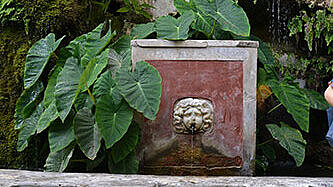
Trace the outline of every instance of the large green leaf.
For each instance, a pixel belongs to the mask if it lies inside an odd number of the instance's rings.
[[[35,134],[37,127],[38,121],[42,113],[43,109],[43,103],[40,103],[30,117],[24,120],[22,128],[20,131],[19,136],[18,134],[17,149],[18,151],[22,151],[28,146],[28,142],[31,136]]]
[[[323,110],[327,110],[330,106],[325,99],[321,94],[313,90],[305,89],[300,89],[307,97],[310,101],[310,107],[315,108],[313,109]]]
[[[90,64],[88,63],[92,63],[90,62],[94,60],[95,62],[96,60],[94,55],[89,53],[85,53],[80,60],[80,64],[82,69],[84,69]]]
[[[87,107],[91,109],[95,105],[92,99],[89,94],[90,93],[84,92],[80,92],[82,93],[79,93],[75,101],[74,106],[76,111],[78,111],[85,107]],[[95,97],[94,100],[96,99]]]
[[[84,48],[81,60],[81,67],[85,68],[92,59],[98,55],[110,44],[111,40],[115,35],[116,33],[115,31],[112,33],[110,28],[111,24],[109,24],[108,32],[101,38],[101,34],[104,26],[103,23],[102,23],[94,29],[94,30],[87,34],[87,38],[84,43],[81,44]]]
[[[250,28],[249,21],[243,9],[232,0],[195,0],[196,5],[203,13],[208,15],[213,18],[217,21],[216,23],[220,25],[223,30],[232,32],[233,33],[239,35],[245,36],[249,36],[250,32]]]
[[[112,38],[116,35],[116,31],[112,32],[111,29],[111,24],[109,24],[108,32],[101,38],[101,34],[103,29],[104,23],[103,23],[99,25],[94,29],[94,30],[89,33],[88,32],[88,36],[84,46],[85,48],[85,52],[90,54],[94,56],[99,55],[110,43]]]
[[[121,101],[123,97],[121,95],[117,85],[116,86],[116,82],[113,79],[110,71],[105,71],[96,82],[94,85],[94,89],[93,94],[96,99],[97,100],[98,100],[104,95],[111,95],[113,100],[115,104],[119,104]]]
[[[130,36],[131,38],[136,39],[143,39],[145,38],[154,32],[155,32],[154,25],[154,23],[152,22],[145,24],[139,24],[134,27],[133,28],[131,31]]]
[[[101,98],[101,96],[106,95],[111,95],[111,90],[115,85],[116,87],[116,82],[113,80],[112,75],[110,71],[106,71],[99,77],[94,85],[93,92],[94,97],[97,99]]]
[[[57,66],[52,73],[48,81],[48,83],[44,93],[44,97],[43,101],[44,103],[44,107],[47,108],[54,100],[55,102],[55,96],[54,96],[56,84],[57,82],[57,78],[59,74],[62,70],[62,68],[61,66]]]
[[[60,119],[64,122],[67,116],[70,111],[73,104],[78,94],[78,87],[82,70],[81,69],[78,63],[78,60],[72,57],[67,60],[63,69],[59,74],[57,80],[57,82],[55,90],[56,106],[59,113]]]
[[[159,108],[161,93],[161,78],[158,71],[155,68],[144,61],[141,61],[136,63],[134,72],[129,72],[121,70],[117,73],[116,80],[118,84],[121,93],[130,106],[135,109],[139,112],[143,113],[144,116],[152,120],[155,120]]]
[[[73,57],[77,58],[79,61],[82,58],[85,53],[85,51],[84,44],[85,44],[88,37],[88,33],[80,36],[71,41],[67,47],[66,45],[66,49],[71,53]]]
[[[131,109],[126,102],[121,102],[120,104],[116,105],[112,99],[111,95],[106,95],[101,98],[97,104],[96,109],[96,119],[100,133],[105,141],[106,149],[111,147],[122,138],[127,131],[129,126],[131,123],[133,117],[133,113]]]
[[[268,72],[272,71],[275,65],[275,63],[273,55],[271,51],[267,45],[264,42],[258,38],[254,36],[251,36],[250,39],[253,40],[258,41],[259,43],[258,54],[258,58],[261,63],[263,63],[264,66],[267,72]]]
[[[106,66],[108,62],[108,54],[109,50],[106,50],[102,52],[102,54],[90,60],[90,61],[86,67],[85,68],[80,77],[78,88],[80,90],[85,91],[94,83],[98,76],[103,70]]]
[[[48,138],[49,142],[50,152],[56,152],[63,149],[69,145],[69,144],[75,140],[74,130],[73,125],[73,121],[74,115],[72,112],[63,124],[58,120],[54,121],[51,125],[48,134]]]
[[[123,53],[127,53],[128,50],[131,50],[131,38],[129,36],[125,35],[124,35],[120,37],[116,42],[112,44],[112,48],[119,54],[122,56],[123,56]]]
[[[136,123],[132,123],[130,127],[127,132],[122,139],[115,144],[111,149],[111,153],[112,157],[114,163],[117,163],[122,160],[130,153],[134,150],[138,142],[139,138],[140,129],[138,125]]]
[[[193,12],[195,16],[195,20],[193,24],[192,22],[192,28],[196,30],[205,34],[208,38],[213,34],[213,38],[215,39],[219,39],[218,38],[214,38],[214,25],[215,19],[205,14],[200,10],[197,7],[194,0],[187,1],[183,0],[175,0],[174,3],[174,4],[178,11],[182,14],[187,11],[193,11]]]
[[[99,25],[94,29],[94,30],[86,34],[80,36],[76,38],[72,41],[70,43],[66,48],[70,51],[73,56],[78,59],[82,67],[85,68],[88,64],[94,57],[102,52],[110,43],[111,39],[115,36],[116,32],[111,32],[111,28],[109,28],[107,33],[101,38],[101,33],[103,29],[103,23]]]
[[[272,90],[275,95],[287,110],[293,117],[299,126],[303,131],[308,132],[309,130],[309,120],[310,102],[306,95],[300,91],[294,86],[287,83],[283,82],[279,84],[277,81],[273,80],[268,83]]]
[[[187,1],[185,0],[174,0],[174,5],[180,13],[181,14],[182,14],[187,11],[191,11],[192,10],[195,14],[198,10],[199,11],[196,6],[194,1],[192,0]]]
[[[115,104],[118,104],[122,101],[123,97],[120,91],[119,86],[116,86],[112,88],[111,93],[112,98]]]
[[[194,24],[192,24],[192,28],[203,33],[208,37],[213,33],[214,25],[215,20],[212,18],[202,13],[201,11],[197,10],[197,12],[195,12],[195,16],[196,16]]]
[[[112,45],[112,47],[121,57],[122,55],[122,65],[121,67],[126,69],[130,71],[132,66],[131,59],[131,39],[129,36],[125,35],[121,37]]]
[[[41,74],[49,59],[52,54],[57,48],[61,41],[65,36],[56,41],[55,40],[55,36],[52,32],[50,34],[36,42],[29,50],[26,59],[26,61],[24,73],[24,85],[25,89],[26,89],[32,86],[37,81]]]
[[[17,101],[16,106],[14,118],[15,125],[15,129],[19,129],[22,128],[23,123],[24,119],[25,119],[30,116],[33,111],[34,111],[34,107],[36,106],[37,99],[42,91],[43,91],[44,87],[42,82],[38,82],[31,87],[23,91],[23,92]]]
[[[287,150],[289,154],[293,157],[296,162],[296,165],[299,166],[303,163],[305,155],[305,152],[306,142],[303,138],[301,133],[296,129],[290,127],[282,122],[281,123],[281,127],[280,127],[275,124],[267,124],[266,126],[274,138],[278,140],[280,145]]]
[[[105,50],[97,57],[96,58],[97,60],[92,67],[89,74],[87,81],[87,86],[89,87],[94,83],[98,76],[106,66],[108,63],[108,58],[109,50]],[[84,90],[86,90],[85,88]]]
[[[174,40],[186,40],[188,37],[189,27],[193,21],[195,17],[192,11],[189,11],[185,12],[177,19],[171,16],[164,16],[157,19],[155,23],[155,27],[157,34],[157,38],[163,39]]]
[[[94,160],[96,157],[98,151],[99,151],[101,144],[101,138],[102,138],[98,130],[97,124],[94,116],[89,108],[85,107],[79,111],[74,119],[74,130],[76,139],[79,146],[82,151],[89,159]]]
[[[75,143],[72,143],[67,147],[61,150],[55,152],[51,152],[48,157],[44,166],[48,172],[63,172],[66,168],[71,158],[75,147]]]
[[[44,104],[44,108],[48,108],[48,107],[55,99],[54,92],[55,94],[55,89],[57,81],[57,78],[63,67],[67,59],[72,56],[70,52],[65,48],[61,48],[59,53],[57,61],[56,66],[52,72],[50,78],[49,78],[47,86],[44,93],[44,101],[43,99]]]
[[[108,59],[108,63],[110,67],[111,68],[109,68],[113,78],[115,77],[116,73],[122,66],[123,57],[116,52],[115,50],[111,49],[109,52]]]
[[[37,129],[37,133],[40,133],[48,127],[50,126],[51,122],[52,122],[56,119],[57,119],[59,115],[56,108],[56,102],[54,99],[53,101],[44,111],[41,115],[39,120],[38,122]]]
[[[108,162],[108,166],[109,170],[111,173],[122,174],[136,174],[138,170],[139,164],[139,162],[137,158],[136,159],[136,155],[135,151],[132,151],[132,152],[128,154],[126,158],[117,163],[114,163],[112,159],[112,158],[109,157]]]

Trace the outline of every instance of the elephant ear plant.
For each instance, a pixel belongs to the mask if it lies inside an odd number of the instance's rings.
[[[65,170],[72,156],[75,149],[80,149],[86,157],[87,166],[91,168],[106,159],[111,173],[136,173],[138,169],[138,161],[135,154],[135,149],[138,142],[140,129],[133,119],[133,110],[142,113],[147,119],[155,120],[159,108],[161,93],[161,78],[158,72],[154,67],[143,61],[137,62],[133,72],[131,68],[129,41],[126,37],[122,37],[112,45],[111,41],[116,33],[110,31],[100,39],[103,23],[91,32],[78,37],[72,41],[66,47],[56,50],[64,37],[56,40],[53,33],[38,41],[31,47],[27,55],[24,76],[24,90],[17,102],[15,117],[15,128],[19,130],[17,149],[22,152],[27,146],[31,137],[44,131],[48,131],[48,140],[50,151],[45,165],[46,171],[56,171],[61,172]],[[52,63],[48,63],[52,55],[58,59],[52,68]],[[51,72],[45,72],[50,68]],[[97,157],[97,153],[103,155]]]

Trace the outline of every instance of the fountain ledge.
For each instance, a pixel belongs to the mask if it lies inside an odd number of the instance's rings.
[[[333,187],[333,178],[318,178],[296,177],[214,177],[172,176],[142,175],[125,175],[111,174],[89,173],[64,173],[42,172],[19,170],[14,170],[0,169],[0,187],[60,187],[75,187],[79,186],[90,187],[119,186],[235,186],[233,187],[240,186],[244,187],[251,186],[261,187],[272,186],[291,186],[306,187],[311,186],[316,187],[318,186]]]

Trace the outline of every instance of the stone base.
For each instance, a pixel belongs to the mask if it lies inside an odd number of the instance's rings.
[[[231,186],[235,187],[240,186],[250,186],[260,187],[273,186],[291,186],[306,187],[310,186],[315,187],[320,186],[333,187],[333,178],[314,178],[292,177],[199,177],[187,176],[183,177],[169,176],[143,175],[123,175],[88,173],[62,173],[42,172],[38,172],[18,170],[8,170],[0,169],[0,187],[76,187],[80,186],[89,187],[120,186]]]

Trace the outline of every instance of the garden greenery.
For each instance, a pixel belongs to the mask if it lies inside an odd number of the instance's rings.
[[[15,127],[20,130],[17,148],[20,152],[25,149],[31,136],[42,132],[47,129],[50,152],[45,165],[47,171],[64,171],[68,164],[76,144],[88,159],[94,160],[101,147],[102,138],[106,149],[110,149],[108,156],[108,165],[111,172],[118,173],[135,173],[139,167],[135,155],[135,150],[139,137],[139,128],[133,121],[133,110],[140,112],[149,119],[153,120],[156,116],[159,107],[161,92],[161,79],[158,71],[146,62],[137,62],[135,69],[131,71],[129,44],[123,37],[111,45],[111,39],[115,36],[115,32],[111,32],[111,27],[106,35],[100,38],[103,26],[103,23],[91,32],[83,35],[70,42],[68,46],[61,48],[58,54],[54,54],[64,36],[56,41],[53,32],[34,44],[27,54],[24,75],[24,85],[25,89],[17,103],[15,118]],[[45,68],[52,55],[57,56],[57,61],[50,74],[45,88],[41,75],[45,72]],[[154,98],[149,100],[146,98]]]
[[[17,21],[20,19],[20,15],[23,14],[23,9],[19,2],[12,0],[1,0],[0,3],[0,24],[3,25],[9,21]]]
[[[296,35],[298,33],[304,33],[304,38],[308,45],[308,48],[311,52],[314,44],[315,44],[315,49],[317,52],[317,48],[323,41],[324,40],[328,49],[328,53],[326,54],[330,54],[333,50],[333,26],[332,28],[333,22],[333,13],[332,15],[333,10],[323,10],[317,10],[316,12],[309,15],[306,11],[302,10],[301,15],[296,16],[289,22],[288,27],[290,31],[290,36]]]
[[[152,19],[152,17],[148,12],[143,9],[148,8],[154,8],[154,7],[146,3],[141,4],[137,1],[139,0],[125,0],[123,1],[125,5],[125,6],[121,8],[118,9],[117,12],[124,13],[126,13],[132,11],[136,13],[134,14],[141,15],[142,15],[148,19]],[[111,0],[107,0],[109,1]]]
[[[296,41],[302,43],[303,39],[308,45],[300,45],[301,50],[305,53],[297,60],[296,64],[291,63],[290,65],[285,67],[285,70],[293,76],[302,79],[306,78],[309,85],[315,88],[326,86],[326,80],[321,80],[324,78],[330,78],[333,73],[333,60],[332,56],[333,46],[333,11],[330,7],[325,8],[311,5],[307,8],[300,11],[300,13],[290,20],[288,26],[290,33],[289,35],[295,37]],[[325,85],[321,84],[325,81]]]
[[[248,19],[244,11],[232,0],[192,0],[188,2],[184,0],[175,0],[175,5],[181,15],[177,18],[169,16],[160,17],[154,22],[136,25],[132,30],[129,36],[122,36],[116,42],[110,43],[116,33],[109,28],[108,33],[101,38],[103,23],[91,32],[78,37],[71,41],[66,47],[56,50],[64,37],[55,41],[55,35],[51,33],[33,45],[27,54],[24,76],[24,85],[25,89],[17,103],[15,118],[15,127],[20,130],[17,148],[20,152],[27,147],[30,137],[47,130],[50,152],[45,165],[47,171],[65,171],[75,148],[79,148],[87,158],[87,168],[92,168],[100,164],[103,160],[107,160],[110,173],[136,173],[138,169],[138,161],[134,152],[139,140],[140,129],[133,119],[133,111],[137,111],[150,120],[155,120],[159,108],[161,93],[161,78],[158,72],[154,67],[143,61],[137,62],[133,72],[131,68],[131,56],[130,43],[131,39],[139,39],[153,36],[155,31],[158,39],[179,40],[185,40],[189,38],[200,39],[250,39],[259,41],[258,57],[264,68],[259,69],[258,86],[263,85],[269,86],[274,94],[293,117],[302,131],[309,132],[309,113],[310,107],[325,110],[327,106],[319,94],[311,90],[301,89],[289,79],[279,80],[274,69],[275,65],[273,57],[267,46],[256,37],[250,36],[250,27]],[[267,128],[275,139],[293,156],[298,166],[304,161],[306,143],[299,130],[281,122],[281,126],[274,124],[268,124]],[[57,57],[57,61],[51,72],[46,72],[46,66],[50,66],[49,59],[53,56]],[[47,75],[47,82],[42,75]]]

